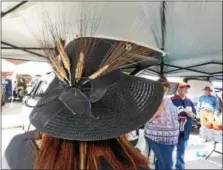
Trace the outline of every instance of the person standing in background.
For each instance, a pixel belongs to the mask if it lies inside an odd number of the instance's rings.
[[[160,170],[160,169],[171,170],[173,169],[173,153],[175,145],[178,143],[179,129],[178,114],[177,109],[169,98],[166,97],[169,88],[169,84],[166,78],[162,76],[161,80],[165,94],[162,102],[159,108],[151,120],[148,121],[145,126],[145,138],[149,146],[153,151],[157,159],[155,165],[155,169]]]
[[[177,108],[178,110],[178,114],[180,126],[180,132],[178,140],[177,149],[177,156],[176,169],[185,169],[185,162],[184,158],[185,154],[185,151],[187,147],[190,133],[191,133],[192,127],[192,118],[195,118],[196,116],[196,111],[194,105],[191,100],[186,97],[187,92],[190,87],[191,86],[187,84],[183,82],[184,83],[180,83],[178,89],[178,94],[172,97],[171,99],[173,103]]]
[[[203,90],[204,90],[204,95],[203,95],[199,98],[198,107],[197,105],[197,110],[200,115],[201,125],[203,127],[205,127],[207,123],[209,123],[213,124],[214,122],[214,116],[219,112],[219,108],[217,98],[211,94],[212,91],[210,87],[206,86]]]
[[[9,101],[9,97],[12,97],[12,81],[10,77],[8,75],[4,81],[5,87],[5,102],[8,103]]]
[[[26,90],[27,86],[24,78],[20,78],[17,83],[15,90],[13,92],[13,96],[14,98],[18,98],[19,97],[21,102],[21,100],[22,100],[20,96],[19,96],[19,92],[23,90]]]

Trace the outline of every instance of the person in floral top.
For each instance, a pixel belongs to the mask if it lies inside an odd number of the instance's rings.
[[[166,169],[164,170],[172,169],[173,165],[173,159],[172,157],[174,148],[178,142],[179,133],[179,129],[178,114],[177,109],[169,98],[166,97],[169,88],[169,84],[166,78],[164,77],[163,77],[159,80],[162,81],[162,82],[165,93],[163,100],[160,106],[155,114],[151,120],[146,123],[145,128],[145,137],[148,144],[152,149],[157,159],[155,165],[155,169]]]

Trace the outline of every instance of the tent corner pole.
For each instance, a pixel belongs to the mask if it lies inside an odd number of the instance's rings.
[[[160,76],[164,76],[164,62],[162,57],[160,65]]]
[[[162,37],[161,41],[162,39],[161,50],[165,51],[163,50],[165,50],[165,46],[166,30],[166,2],[164,1],[162,1],[161,4],[160,17],[161,15],[161,31]],[[164,74],[164,61],[162,57],[160,65],[160,76],[163,76]]]
[[[18,3],[18,4],[4,12],[1,12],[1,18],[5,17],[6,15],[12,12],[21,6],[28,2],[29,1],[22,1]]]

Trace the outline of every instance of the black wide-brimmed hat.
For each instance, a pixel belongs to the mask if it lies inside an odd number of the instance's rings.
[[[145,60],[149,57],[161,56],[163,52],[150,47],[141,45],[131,42],[116,40],[91,37],[81,37],[73,40],[64,48],[62,41],[58,40],[56,44],[57,48],[55,54],[51,52],[47,53],[57,76],[51,83],[44,94],[39,94],[41,98],[33,110],[30,116],[30,121],[38,130],[51,136],[63,139],[85,141],[105,140],[118,137],[138,128],[145,124],[154,114],[158,108],[163,97],[163,88],[160,82],[158,82],[142,78],[124,74],[122,69],[132,64]]]

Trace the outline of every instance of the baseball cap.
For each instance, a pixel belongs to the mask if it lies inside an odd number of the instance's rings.
[[[180,82],[179,84],[179,88],[190,88],[190,85],[185,82]]]

